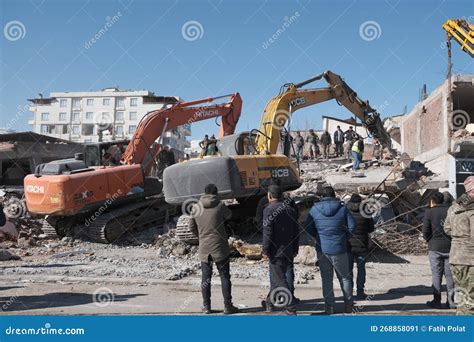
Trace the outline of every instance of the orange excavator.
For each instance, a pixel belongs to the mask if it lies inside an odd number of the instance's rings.
[[[140,122],[124,153],[119,166],[103,166],[89,162],[95,156],[88,156],[86,147],[85,154],[78,155],[73,159],[60,160],[40,165],[34,174],[28,175],[24,180],[26,202],[29,212],[45,216],[43,231],[49,236],[86,235],[94,242],[111,243],[118,239],[124,232],[155,225],[163,222],[165,216],[169,215],[169,210],[177,209],[165,203],[162,194],[162,184],[158,178],[150,176],[151,169],[162,145],[154,142],[166,132],[178,126],[212,118],[222,117],[219,134],[219,138],[233,134],[241,113],[242,101],[239,93],[233,94],[187,102],[178,102],[167,108],[147,113]],[[227,103],[203,105],[223,98],[230,98]]]

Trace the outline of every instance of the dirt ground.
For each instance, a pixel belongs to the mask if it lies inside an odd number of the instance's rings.
[[[29,257],[25,256],[22,260],[3,262],[0,266],[0,307],[4,314],[58,314],[65,315],[88,314],[92,315],[113,314],[198,314],[201,305],[199,264],[194,254],[187,257],[163,258],[158,255],[156,247],[131,246],[121,247],[81,242],[68,251],[63,251],[58,254]],[[374,256],[367,266],[367,292],[370,296],[366,301],[356,301],[355,314],[454,314],[453,310],[432,310],[424,304],[431,296],[431,279],[427,256],[386,257]],[[267,293],[269,284],[268,279],[267,263],[263,261],[253,261],[242,258],[234,258],[231,264],[234,303],[242,309],[242,314],[263,314],[260,303]],[[321,314],[323,307],[320,275],[316,266],[296,265],[297,283],[296,296],[303,300],[297,309],[303,314]],[[222,297],[220,293],[218,276],[213,279],[213,309],[222,310]],[[334,282],[337,297],[341,295],[336,278]]]

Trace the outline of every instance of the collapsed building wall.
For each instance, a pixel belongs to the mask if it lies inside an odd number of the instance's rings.
[[[459,185],[466,178],[455,171],[459,169],[460,157],[464,162],[474,163],[474,154],[465,152],[471,149],[473,143],[465,143],[463,148],[453,149],[454,140],[453,135],[458,130],[463,129],[470,123],[474,123],[474,75],[459,75],[452,78],[451,88],[452,94],[452,105],[449,93],[450,88],[447,80],[437,88],[425,99],[417,104],[410,113],[403,117],[399,122],[402,151],[408,153],[411,157],[424,163],[442,179],[446,179],[446,186],[454,197],[458,197],[463,190]],[[474,170],[467,169],[466,175],[471,174]]]

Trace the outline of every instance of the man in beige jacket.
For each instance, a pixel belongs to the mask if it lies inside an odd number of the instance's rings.
[[[455,203],[449,208],[444,227],[445,233],[452,238],[449,260],[452,268],[455,286],[455,299],[457,306],[457,314],[466,315],[464,314],[472,315],[474,308],[474,176],[469,176],[464,183],[466,193],[459,197]]]

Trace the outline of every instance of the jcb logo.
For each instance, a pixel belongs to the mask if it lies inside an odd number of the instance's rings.
[[[293,107],[300,106],[300,105],[304,105],[305,103],[305,99],[304,97],[300,97],[298,98],[293,99],[290,101],[290,105]]]
[[[272,175],[273,178],[277,178],[288,177],[289,175],[289,170],[287,169],[275,169],[271,171]]]
[[[26,188],[27,193],[28,192],[35,193],[44,193],[44,186],[30,185],[29,184]]]

